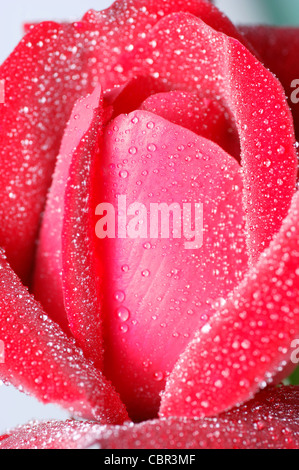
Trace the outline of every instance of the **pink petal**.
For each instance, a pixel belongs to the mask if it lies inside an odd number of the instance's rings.
[[[66,186],[69,176],[71,164],[75,153],[80,144],[82,139],[92,126],[93,119],[97,119],[97,108],[101,103],[101,89],[97,89],[92,95],[77,102],[73,110],[72,115],[66,129],[57,162],[52,185],[43,217],[36,262],[34,290],[36,298],[40,301],[47,312],[57,322],[66,329],[68,329],[68,323],[64,306],[62,286],[62,258],[61,254],[62,242],[62,234]]]
[[[27,425],[12,431],[0,439],[0,449],[82,449],[97,445],[102,449],[180,449],[184,450],[193,449],[298,449],[299,445],[298,417],[299,407],[299,394],[298,387],[284,387],[276,389],[270,389],[261,393],[252,401],[247,404],[214,418],[199,419],[173,418],[145,422],[136,425],[114,426],[100,426],[94,423],[73,421]]]
[[[197,93],[201,96],[212,99],[218,98],[231,114],[237,124],[241,145],[242,164],[244,171],[244,198],[247,220],[249,250],[252,261],[256,261],[259,255],[269,243],[275,233],[279,230],[282,220],[287,214],[295,188],[297,165],[294,132],[291,114],[287,105],[281,85],[244,46],[234,39],[216,31],[200,20],[188,14],[182,13],[170,15],[159,22],[150,32],[147,38],[147,44],[143,43],[139,50],[135,49],[130,59],[128,56],[123,64],[124,70],[157,76],[172,88]]]
[[[84,418],[98,420],[104,423],[123,423],[127,418],[126,411],[118,396],[109,382],[84,357],[81,351],[62,332],[59,327],[48,318],[40,306],[22,285],[7,263],[3,254],[0,256],[0,282],[1,286],[0,307],[1,312],[0,321],[0,336],[5,348],[5,362],[0,365],[0,379],[17,387],[21,390],[34,396],[44,403],[55,403]]]
[[[184,203],[190,203],[194,212],[196,203],[203,202],[204,220],[204,242],[202,248],[187,249],[185,237],[173,239],[172,235],[167,239],[151,235],[149,226],[146,234],[136,239],[122,237],[98,240],[98,257],[105,267],[104,291],[105,355],[105,372],[115,385],[134,417],[155,416],[159,403],[159,393],[164,387],[166,375],[171,371],[177,359],[192,337],[199,325],[204,325],[214,311],[213,302],[226,295],[238,284],[247,266],[242,205],[242,185],[239,164],[215,144],[154,114],[143,111],[137,111],[127,116],[121,115],[109,125],[104,133],[101,169],[96,180],[98,191],[97,203],[111,203],[117,212],[118,195],[126,196],[127,209],[133,202],[142,203],[149,211],[151,203],[178,203],[182,209]],[[97,214],[97,224],[102,218]]]
[[[239,161],[240,150],[240,146],[234,123],[230,121],[229,116],[224,107],[217,102],[209,99],[201,98],[194,93],[173,91],[168,93],[159,93],[149,97],[144,101],[140,107],[141,109],[155,113],[176,124],[183,126],[204,137],[215,142],[223,148],[229,154],[235,156]]]
[[[294,198],[290,212],[283,224],[281,230],[261,258],[257,265],[235,291],[233,295],[207,326],[197,332],[196,336],[181,357],[168,380],[160,411],[161,416],[201,416],[214,415],[250,398],[268,383],[272,383],[276,374],[280,374],[284,367],[291,362],[292,342],[297,338],[299,330],[299,309],[298,305],[299,285],[299,226],[298,222],[299,208],[299,192]]]
[[[91,107],[94,111],[90,121],[88,131],[74,151],[72,155],[67,184],[65,188],[64,199],[64,212],[62,238],[62,271],[64,300],[68,319],[72,333],[79,343],[87,357],[92,359],[98,367],[102,366],[103,353],[102,334],[102,287],[104,275],[104,268],[101,263],[95,259],[95,223],[92,211],[95,204],[94,197],[97,190],[97,169],[99,164],[102,133],[103,112],[101,100],[98,109],[99,93],[96,89],[88,101],[82,104],[81,113],[76,116],[85,123],[86,111]],[[71,140],[68,145],[71,149]]]
[[[299,85],[299,64],[298,60],[299,40],[299,28],[283,28],[268,26],[263,26],[253,27],[241,26],[241,31],[258,52],[264,63],[278,78],[282,84],[285,90],[289,105],[292,111],[295,123],[296,132],[299,133],[299,110],[298,101],[299,95],[298,91]]]
[[[43,221],[39,245],[35,278],[35,292],[37,297],[54,320],[61,324],[66,331],[69,327],[88,357],[94,360],[97,364],[101,364],[103,354],[100,311],[100,296],[97,283],[97,268],[94,262],[93,252],[94,236],[90,228],[92,224],[90,216],[92,193],[92,185],[95,161],[98,157],[99,138],[102,130],[102,105],[101,86],[88,97],[79,101],[75,107],[65,133]]]

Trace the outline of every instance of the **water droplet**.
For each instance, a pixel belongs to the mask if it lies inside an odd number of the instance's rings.
[[[280,154],[284,154],[285,152],[285,147],[284,146],[280,146],[277,150],[278,153]]]
[[[147,148],[149,150],[147,151],[154,152],[158,149],[157,148],[155,144],[149,144]]]
[[[135,155],[137,152],[137,148],[136,147],[132,147],[129,149],[129,153],[132,155]]]
[[[205,401],[203,401],[202,400],[201,405],[203,408],[208,408],[209,406],[209,402]]]
[[[155,127],[155,123],[151,121],[147,123],[147,128],[149,129],[153,129]]]
[[[126,297],[124,292],[122,291],[119,291],[115,292],[114,296],[115,300],[121,303],[124,302],[124,301]]]
[[[120,177],[124,179],[126,179],[129,175],[128,171],[124,170],[122,170],[119,174]]]
[[[115,66],[114,69],[116,72],[121,73],[123,72],[123,67],[119,64]]]
[[[150,271],[149,270],[146,270],[142,271],[142,276],[145,277],[149,277],[150,275]]]
[[[123,265],[121,269],[123,272],[127,273],[129,270],[130,269],[128,265]]]
[[[122,322],[127,322],[130,317],[130,313],[128,309],[126,307],[122,306],[116,310],[116,313],[118,317]]]
[[[241,379],[239,383],[240,387],[244,388],[248,388],[250,386],[250,382],[246,379]]]
[[[123,325],[122,326],[121,324],[120,329],[122,333],[127,333],[129,329],[129,326],[125,324]]]
[[[221,380],[217,380],[215,383],[215,387],[218,388],[222,388],[222,384],[223,385]]]
[[[251,344],[252,343],[248,340],[244,340],[241,344],[242,348],[247,350],[248,349],[250,348]]]
[[[202,332],[202,333],[206,334],[209,333],[212,327],[208,324],[207,324],[203,326],[201,330]]]
[[[253,424],[254,428],[257,430],[262,430],[266,427],[266,423],[264,421],[260,420],[259,421],[255,421]]]
[[[154,375],[154,380],[158,382],[160,382],[164,379],[164,375],[163,372],[159,371],[160,372],[155,372]]]

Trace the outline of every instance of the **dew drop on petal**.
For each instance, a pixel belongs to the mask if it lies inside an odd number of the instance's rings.
[[[119,175],[121,178],[126,179],[129,175],[129,173],[125,170],[124,170],[120,172]]]
[[[137,148],[135,147],[130,147],[129,152],[131,155],[135,155],[137,152]]]
[[[145,277],[149,277],[150,275],[150,271],[149,270],[146,270],[142,271],[142,276]]]
[[[130,313],[128,309],[126,307],[122,306],[116,310],[116,313],[119,319],[123,322],[124,322],[128,321],[130,317]]]
[[[157,146],[154,144],[149,144],[147,148],[149,152],[155,152],[157,150]]]
[[[164,378],[164,376],[163,372],[159,371],[157,372],[155,372],[154,375],[154,380],[158,382],[161,382]]]
[[[147,128],[149,129],[153,129],[155,127],[155,123],[151,121],[149,123],[148,121]]]
[[[129,326],[126,324],[124,324],[120,326],[120,329],[122,333],[127,333],[129,330]]]
[[[122,291],[119,291],[115,292],[114,296],[115,300],[121,303],[124,302],[124,301],[126,297],[124,292]]]

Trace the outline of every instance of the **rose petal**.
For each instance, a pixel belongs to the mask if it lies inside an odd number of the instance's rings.
[[[52,421],[45,423],[30,423],[15,429],[4,436],[0,437],[0,449],[78,449],[86,449],[94,445],[100,438],[102,433],[106,428],[95,423],[70,420],[64,422]]]
[[[120,114],[127,114],[139,108],[143,101],[152,94],[168,90],[164,83],[150,76],[138,76],[127,81],[124,85],[115,87],[111,90],[107,90],[104,96],[104,101],[107,106],[113,106],[113,113],[112,118],[116,117]]]
[[[62,194],[61,190],[67,174],[67,169],[61,185],[52,192],[52,208],[47,211],[54,213],[54,217],[46,215],[41,238],[41,246],[38,257],[38,270],[36,278],[36,286],[35,291],[42,302],[46,309],[64,328],[67,332],[68,324],[64,315],[63,297],[61,291],[61,271],[60,246],[61,216],[58,224],[59,214],[58,209],[63,205],[61,200]],[[83,292],[79,295],[73,288],[77,283],[77,273],[76,268],[79,262],[72,260],[73,270],[66,265],[65,272],[69,279],[65,281],[65,287],[64,300],[67,301],[66,309],[67,309],[72,332],[79,341],[86,354],[90,357],[99,365],[101,360],[101,348],[99,344],[100,338],[99,308],[94,300],[97,296],[95,286],[92,286],[91,279],[96,277],[89,274],[89,280],[88,287],[93,291]],[[67,261],[70,257],[69,248],[75,245],[68,244],[70,240],[66,237],[67,241],[65,243],[66,249],[64,257]],[[86,32],[84,25],[77,24],[82,36],[86,34],[89,39],[92,35],[90,31]],[[91,271],[89,254],[88,249],[85,254],[86,268]],[[89,300],[82,310],[83,301]],[[57,193],[61,192],[61,197],[57,200]],[[110,11],[110,20],[113,21],[113,15]],[[81,247],[87,247],[81,240]],[[210,7],[205,6],[204,9],[209,11]],[[102,37],[105,37],[105,31],[102,31]],[[81,219],[81,227],[85,227]],[[150,81],[149,86],[151,86],[151,79],[145,79]],[[68,225],[72,225],[72,219]],[[84,289],[82,282],[80,287]],[[77,231],[72,227],[74,233]],[[52,231],[53,226],[57,227]],[[73,293],[76,292],[76,299]],[[127,11],[122,13],[127,15]],[[87,55],[91,52],[87,50]],[[74,198],[78,197],[75,193]]]
[[[91,24],[95,24],[105,32],[109,31],[114,41],[113,55],[109,58],[115,65],[121,54],[123,45],[130,51],[138,39],[144,39],[147,34],[159,19],[172,13],[181,12],[188,12],[199,17],[205,22],[217,30],[234,37],[250,47],[252,46],[232,23],[219,9],[214,6],[212,1],[208,0],[148,0],[145,5],[143,0],[127,0],[126,2],[120,1],[116,1],[108,9],[100,11],[90,10],[83,16],[83,20]],[[122,34],[120,36],[120,26],[122,30]]]
[[[27,34],[33,29],[37,26],[45,22],[38,21],[36,22],[31,22],[25,23],[22,25],[24,34]],[[59,22],[60,27],[61,26],[65,26],[67,27],[71,26],[72,23],[70,22]]]
[[[69,176],[71,164],[75,153],[85,135],[92,127],[92,123],[97,113],[97,108],[101,102],[101,89],[97,89],[92,95],[77,102],[73,110],[72,115],[66,129],[57,162],[52,185],[48,198],[46,209],[43,218],[39,241],[36,263],[34,289],[36,298],[40,301],[47,312],[53,319],[67,330],[68,328],[68,322],[65,311],[62,287],[62,258],[61,254],[62,242],[62,234],[66,186]]]
[[[222,15],[208,0],[148,0],[145,5],[144,0],[130,0],[126,1],[116,1],[108,9],[100,11],[90,10],[83,17],[83,22],[97,28],[98,32],[96,39],[96,45],[90,59],[94,58],[95,76],[101,77],[101,83],[104,89],[111,88],[115,85],[125,82],[133,75],[129,74],[123,74],[124,70],[121,64],[122,58],[125,52],[134,50],[135,44],[144,39],[153,26],[163,17],[171,13],[183,11],[206,18],[223,28],[232,35],[245,39],[232,24],[229,20]],[[107,48],[107,40],[109,44],[109,48]]]
[[[188,12],[200,18],[217,30],[237,39],[250,49],[252,46],[227,17],[214,6],[210,0],[148,0],[145,5],[143,0],[129,0],[125,2],[116,0],[108,9],[100,11],[90,10],[83,16],[83,22],[96,27],[98,31],[95,47],[90,57],[94,64],[93,76],[95,80],[99,77],[104,90],[126,82],[130,78],[134,80],[134,74],[126,68],[125,74],[123,64],[128,51],[134,56],[137,45],[142,46],[153,26],[163,17],[176,12]],[[141,94],[140,83],[137,78],[137,87]],[[137,96],[133,96],[133,102],[137,100]],[[125,112],[133,111],[133,107]],[[122,95],[122,104],[125,99]],[[150,85],[146,83],[146,88]],[[131,88],[130,83],[128,92]]]
[[[136,425],[114,426],[104,427],[92,423],[73,421],[27,425],[12,431],[7,435],[0,437],[0,449],[82,449],[97,445],[102,449],[180,449],[184,450],[193,449],[297,449],[299,445],[298,417],[299,407],[299,387],[283,387],[276,389],[269,389],[261,393],[252,401],[247,404],[221,415],[217,418],[193,419],[171,418],[145,422]],[[151,462],[155,463],[155,457],[151,456]]]
[[[298,101],[299,96],[298,92],[299,84],[299,64],[298,60],[299,40],[299,28],[284,28],[268,26],[261,26],[255,27],[241,26],[240,29],[245,36],[258,52],[264,63],[280,80],[285,90],[289,105],[291,108],[295,122],[295,126],[298,140],[299,136],[299,110]]]
[[[93,64],[93,77],[96,83],[98,79],[105,90],[124,83],[130,78],[134,77],[133,72],[122,65],[125,60],[127,51],[133,55],[138,44],[143,44],[154,25],[167,15],[178,12],[187,12],[197,16],[217,30],[237,39],[249,48],[253,47],[226,16],[208,0],[147,0],[146,4],[141,0],[128,0],[124,1],[115,1],[108,9],[100,11],[90,10],[83,16],[82,23],[77,24],[84,28],[88,25],[96,29],[91,43],[92,36],[88,37],[87,43],[93,46],[88,53],[89,62]]]
[[[292,342],[297,338],[299,330],[299,309],[298,305],[299,285],[299,226],[298,222],[299,208],[299,192],[294,198],[290,212],[283,224],[281,230],[261,258],[257,265],[235,291],[233,295],[205,329],[198,332],[176,365],[168,381],[161,405],[160,416],[201,416],[214,415],[235,405],[251,398],[257,390],[272,382],[276,374],[281,372],[285,366],[291,362]]]
[[[175,89],[197,93],[201,96],[213,99],[218,97],[232,115],[237,125],[241,144],[242,165],[244,170],[244,201],[247,219],[249,253],[252,261],[256,261],[260,253],[267,247],[273,236],[279,230],[282,220],[287,214],[295,188],[297,167],[297,160],[294,146],[295,142],[292,118],[284,96],[284,92],[281,85],[270,72],[266,70],[246,48],[236,40],[217,32],[199,19],[185,13],[171,15],[161,20],[150,32],[145,43],[123,62],[124,71],[130,70],[135,74],[141,73],[157,76]]]
[[[155,24],[161,16],[154,13],[162,11],[157,1],[144,13],[141,5],[132,1],[127,10],[124,1],[120,6],[116,4],[102,15],[102,27],[97,23],[83,21],[72,24],[41,23],[32,28],[0,69],[0,79],[5,79],[5,89],[6,103],[0,106],[0,135],[1,161],[0,216],[2,221],[0,229],[0,245],[4,247],[12,266],[24,281],[28,282],[31,268],[40,215],[50,183],[64,128],[76,100],[90,92],[100,81],[105,90],[128,78],[122,76],[118,67],[118,55],[124,52],[126,47],[142,32],[145,25]],[[196,0],[184,1],[179,2],[171,1],[165,5],[165,12],[181,9],[193,12],[197,11]],[[126,20],[129,13],[134,13],[135,22],[140,23],[140,29]]]
[[[24,23],[23,26],[23,32],[26,34],[30,32],[38,23]]]
[[[62,237],[62,266],[63,292],[66,310],[71,330],[88,358],[92,359],[98,368],[102,366],[103,353],[102,336],[102,286],[104,275],[104,266],[94,258],[95,246],[94,218],[92,211],[95,204],[94,199],[95,186],[97,186],[97,175],[96,170],[100,155],[103,116],[102,101],[98,109],[99,95],[96,90],[91,97],[89,103],[82,103],[81,115],[76,116],[84,123],[86,118],[84,106],[88,109],[91,105],[95,110],[88,131],[72,155],[68,178],[64,196],[64,213]]]
[[[177,203],[180,212],[184,203],[190,203],[193,213],[185,218],[186,224],[195,218],[195,203],[203,203],[204,221],[204,242],[201,248],[201,224],[197,226],[197,241],[190,248],[183,232],[181,238],[173,239],[171,230],[173,226],[164,221],[170,230],[169,235],[151,234],[149,219],[146,211],[148,227],[144,223],[145,233],[134,239],[136,221],[130,223],[132,233],[124,240],[122,233],[110,233],[111,238],[98,241],[98,257],[105,267],[104,292],[105,354],[105,372],[115,385],[134,417],[142,418],[155,415],[159,404],[159,393],[163,388],[166,376],[172,369],[179,355],[187,345],[199,325],[204,325],[214,310],[211,303],[228,294],[239,282],[247,266],[242,205],[242,186],[239,164],[215,144],[154,114],[143,111],[137,111],[127,116],[121,115],[109,125],[104,134],[101,166],[97,179],[98,194],[97,203],[111,203],[119,215],[123,209],[117,207],[118,195],[126,197],[127,210],[132,203],[142,203],[148,212],[152,203]],[[105,222],[101,222],[104,206],[97,208],[97,235],[106,237],[106,229],[98,234]],[[113,215],[107,228],[113,230],[114,219]],[[127,219],[128,224],[137,207]]]
[[[103,352],[102,343],[99,283],[97,278],[99,266],[95,266],[93,254],[94,232],[89,228],[92,224],[90,220],[92,193],[92,183],[94,176],[94,166],[98,156],[100,135],[102,131],[102,102],[101,87],[97,87],[90,97],[80,100],[75,107],[65,133],[43,221],[39,245],[35,278],[35,293],[53,319],[59,323],[67,330],[69,325],[71,331],[78,341],[87,356],[100,366]]]
[[[50,181],[64,126],[70,115],[73,104],[82,94],[86,94],[91,88],[91,82],[86,71],[84,45],[76,37],[78,30],[75,26],[60,26],[54,23],[42,23],[29,32],[11,55],[0,68],[0,79],[5,79],[5,104],[0,105],[0,149],[1,159],[0,212],[1,216],[0,243],[6,250],[13,267],[26,281],[30,272],[40,215]]]
[[[261,393],[252,401],[247,404],[214,418],[198,419],[172,418],[146,422],[134,426],[116,427],[113,433],[108,429],[99,441],[100,448],[115,449],[269,449],[296,449],[299,445],[298,409],[299,401],[299,387],[284,387],[277,389],[271,389]]]
[[[187,0],[173,1],[164,0],[148,2],[146,7],[138,0],[130,0],[130,2],[117,2],[109,9],[101,13],[89,12],[80,23],[70,24],[41,23],[32,28],[0,69],[0,79],[5,79],[6,93],[6,104],[0,106],[0,141],[2,166],[0,200],[0,212],[2,223],[0,229],[0,245],[4,246],[13,267],[24,281],[28,282],[40,215],[50,182],[56,156],[58,152],[63,130],[76,100],[90,92],[100,81],[104,89],[126,81],[131,75],[124,74],[120,62],[120,57],[152,26],[165,14],[175,11],[186,11],[207,17],[233,35],[241,37],[231,23],[206,1]]]
[[[224,107],[217,102],[205,98],[201,98],[194,93],[174,91],[167,93],[159,93],[149,97],[141,104],[139,108],[157,114],[174,123],[182,126],[206,138],[215,142],[223,148],[226,152],[235,157],[239,160],[240,152],[240,146],[234,123],[229,118],[229,116]]]
[[[0,337],[4,344],[5,352],[5,362],[0,365],[0,379],[17,387],[21,390],[34,396],[44,403],[55,403],[87,419],[94,419],[106,423],[123,423],[127,418],[126,411],[118,396],[109,382],[83,356],[82,352],[62,332],[59,327],[48,318],[40,306],[22,285],[7,263],[3,254],[0,256],[0,282],[1,286],[0,307],[1,312],[0,321]]]

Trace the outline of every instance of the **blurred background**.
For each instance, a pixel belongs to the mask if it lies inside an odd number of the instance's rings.
[[[93,8],[99,10],[107,7],[113,2],[110,0],[11,0],[7,2],[1,2],[0,27],[0,64],[14,48],[22,36],[22,24],[26,22],[45,20],[78,20],[88,8]],[[216,0],[215,3],[231,18],[234,23],[262,23],[299,26],[299,0]],[[34,419],[67,418],[67,413],[52,405],[45,406],[10,387],[6,387],[0,383],[0,434],[7,429]]]

